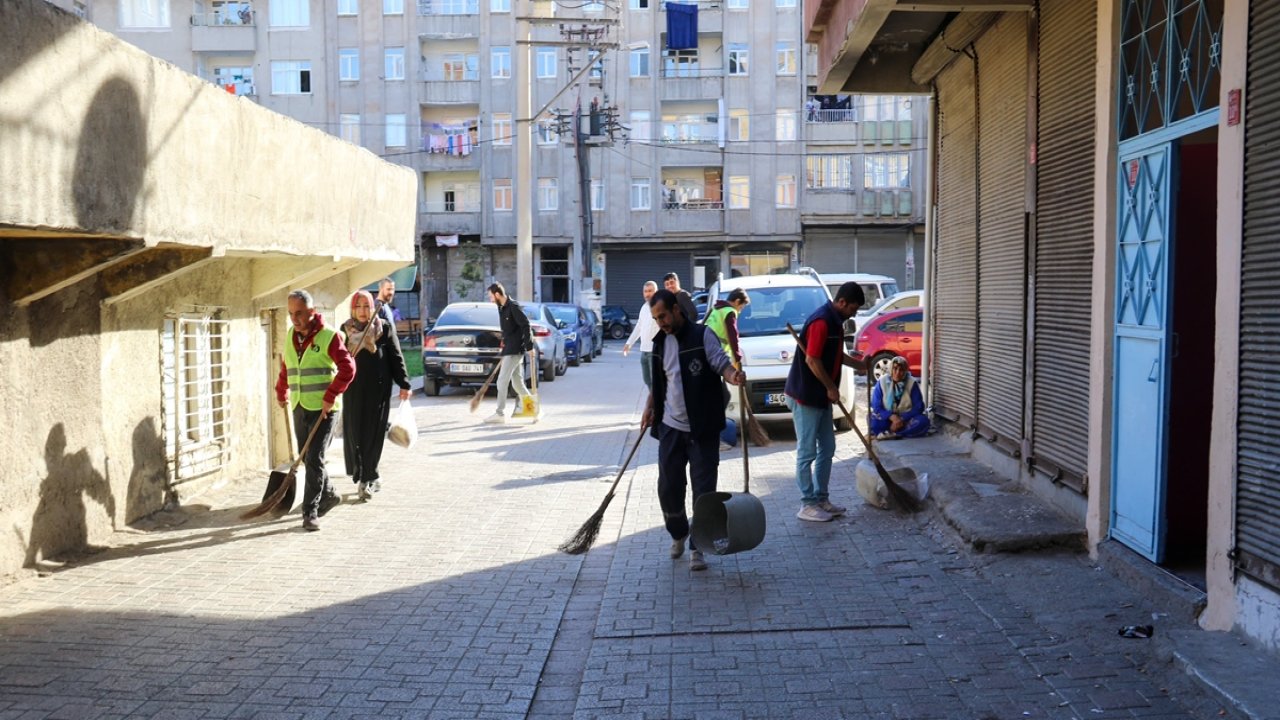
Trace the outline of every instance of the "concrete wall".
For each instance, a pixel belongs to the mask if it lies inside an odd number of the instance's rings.
[[[350,256],[353,240],[363,257],[412,260],[414,213],[396,211],[411,206],[416,190],[412,172],[372,158],[369,153],[207,84],[40,0],[15,0],[0,4],[0,140],[0,224],[144,238],[150,246],[163,241],[233,251]]]

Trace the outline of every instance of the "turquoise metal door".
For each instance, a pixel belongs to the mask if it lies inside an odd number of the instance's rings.
[[[1170,283],[1169,270],[1173,249],[1175,143],[1166,143],[1121,156],[1119,186],[1121,196],[1118,212],[1114,377],[1113,487],[1111,525],[1112,536],[1157,563],[1163,554],[1166,463]]]

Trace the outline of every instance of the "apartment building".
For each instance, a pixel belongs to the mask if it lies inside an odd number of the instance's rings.
[[[676,270],[691,289],[707,286],[719,274],[771,272],[806,264],[828,272],[878,272],[893,275],[905,287],[920,287],[914,268],[922,258],[922,201],[926,105],[907,98],[820,97],[805,46],[799,0],[697,0],[696,47],[669,49],[667,9],[657,0],[574,1],[544,0],[258,0],[254,2],[169,0],[56,0],[130,42],[228,90],[413,168],[421,180],[417,226],[422,316],[433,316],[449,301],[480,298],[491,278],[517,288],[515,183],[516,67],[526,46],[518,42],[518,16],[552,17],[556,22],[532,23],[532,106],[553,105],[538,121],[533,148],[533,297],[635,304],[641,282]],[[619,131],[590,138],[584,164],[565,117],[595,101],[611,111]],[[604,28],[598,51],[571,46],[573,28]],[[586,244],[579,178],[586,167],[592,240]],[[565,93],[571,77],[593,59],[596,65]]]

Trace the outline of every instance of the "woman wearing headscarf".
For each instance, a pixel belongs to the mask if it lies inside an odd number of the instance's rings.
[[[911,374],[906,357],[898,356],[891,361],[890,372],[882,376],[874,386],[870,403],[869,426],[871,435],[879,439],[906,438],[921,437],[929,431],[930,421],[924,410],[924,403],[919,385]]]
[[[369,292],[362,290],[355,293],[351,302],[351,318],[342,325],[348,350],[355,360],[356,376],[344,394],[343,432],[346,470],[357,485],[359,499],[366,502],[380,487],[377,469],[383,449],[389,419],[392,381],[400,387],[399,396],[402,401],[410,398],[410,388],[405,362],[394,327],[376,312],[373,297]]]

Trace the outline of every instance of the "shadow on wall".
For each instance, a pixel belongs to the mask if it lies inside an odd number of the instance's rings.
[[[158,431],[154,417],[147,417],[135,427],[132,440],[133,463],[127,493],[124,521],[131,526],[149,514],[165,508],[175,499],[167,483],[165,443]]]
[[[107,481],[93,466],[86,449],[70,455],[66,453],[67,438],[63,424],[59,423],[51,429],[46,441],[45,458],[47,473],[39,488],[39,503],[33,516],[25,564],[31,566],[40,561],[64,554],[89,549],[85,496],[102,505],[109,516],[115,517],[115,501]]]
[[[147,163],[146,127],[138,94],[133,85],[124,78],[114,77],[104,82],[93,97],[82,124],[74,172],[72,189],[75,212],[80,227],[97,231],[124,231],[130,228],[144,180]]]

